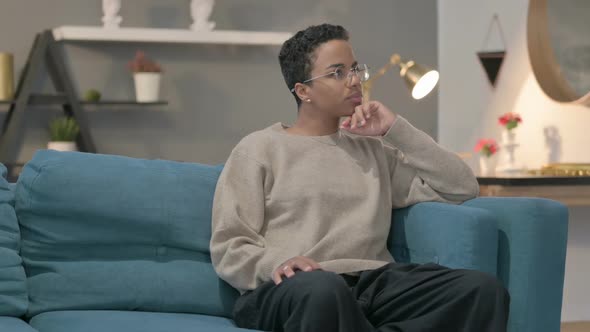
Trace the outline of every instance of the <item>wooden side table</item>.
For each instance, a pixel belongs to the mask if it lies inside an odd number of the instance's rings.
[[[519,196],[548,198],[559,201],[568,206],[590,206],[590,176],[537,176],[533,175],[511,176],[500,176],[491,177],[477,177],[480,187],[480,196],[489,196],[512,197]]]

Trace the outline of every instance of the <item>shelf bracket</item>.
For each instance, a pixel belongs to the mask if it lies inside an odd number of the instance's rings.
[[[78,99],[78,95],[67,71],[63,58],[62,51],[55,39],[51,30],[45,30],[37,35],[27,59],[24,69],[19,80],[15,94],[15,101],[10,107],[5,117],[0,136],[0,160],[4,163],[12,163],[16,161],[24,140],[25,122],[26,111],[30,103],[34,84],[42,76],[42,68],[44,64],[58,94],[63,94],[68,102],[62,105],[64,114],[74,118],[80,127],[80,134],[77,141],[80,151],[96,153],[96,149],[91,136],[87,118]]]

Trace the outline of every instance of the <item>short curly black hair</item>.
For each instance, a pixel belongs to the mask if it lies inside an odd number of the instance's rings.
[[[326,42],[333,40],[349,40],[349,32],[340,25],[334,25],[325,23],[325,24],[311,26],[298,32],[292,37],[283,43],[278,56],[283,76],[289,90],[293,89],[296,83],[309,79],[312,68],[312,60],[313,53],[318,46]],[[292,92],[299,108],[301,101],[295,92]]]

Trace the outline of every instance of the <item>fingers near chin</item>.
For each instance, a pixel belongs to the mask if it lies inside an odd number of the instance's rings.
[[[379,104],[377,102],[373,102],[368,105],[368,111],[373,112],[374,112],[379,109]]]
[[[364,112],[362,108],[358,108],[355,114],[355,116],[358,124],[359,123],[365,120],[365,116]]]

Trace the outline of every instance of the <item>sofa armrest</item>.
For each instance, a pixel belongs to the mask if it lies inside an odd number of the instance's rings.
[[[463,205],[487,210],[493,213],[498,223],[499,234],[498,275],[511,294],[510,331],[526,332],[531,331],[560,331],[561,311],[567,242],[568,214],[567,208],[559,202],[536,198],[505,198],[491,197],[472,199]]]
[[[388,241],[388,246],[397,262],[425,263],[432,262],[452,268],[474,269],[496,275],[498,235],[496,221],[492,214],[485,210],[459,205],[431,202],[423,202],[406,208],[393,210],[392,226]]]

